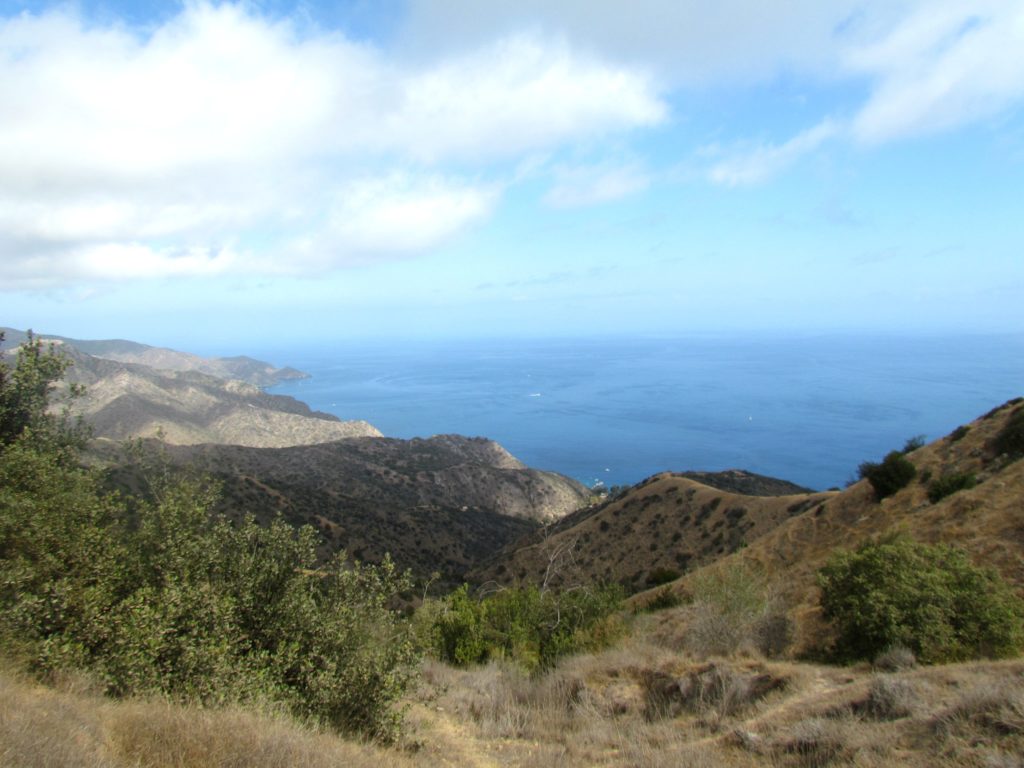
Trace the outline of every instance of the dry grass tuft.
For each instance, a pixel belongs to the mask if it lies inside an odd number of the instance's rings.
[[[914,668],[917,664],[916,658],[912,650],[902,645],[897,644],[889,647],[879,655],[874,662],[874,667],[878,670],[884,672],[896,672]]]
[[[978,734],[992,736],[1024,736],[1024,690],[1017,684],[1005,683],[993,688],[970,690],[953,705],[933,718],[933,726],[937,734],[944,737]]]
[[[910,681],[887,675],[874,677],[870,685],[867,698],[854,706],[854,711],[871,719],[889,721],[913,716],[921,708],[921,701],[916,688]]]
[[[119,764],[108,759],[103,753],[105,736],[102,718],[96,709],[80,706],[45,689],[4,673],[0,678],[0,765],[27,768],[58,766],[65,768],[116,768]]]
[[[782,745],[784,751],[797,756],[801,764],[813,768],[820,768],[831,765],[843,757],[848,752],[845,732],[842,724],[834,720],[823,718],[811,718],[796,723],[791,730],[788,738]]]
[[[784,689],[787,684],[787,679],[762,671],[742,671],[725,662],[715,662],[702,666],[680,677],[656,671],[648,671],[642,679],[647,696],[646,716],[650,719],[675,717],[684,712],[710,716],[716,722],[728,716],[741,712],[774,691]]]

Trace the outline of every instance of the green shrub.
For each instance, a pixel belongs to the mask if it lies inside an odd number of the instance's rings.
[[[994,439],[993,444],[998,454],[1008,454],[1012,457],[1017,458],[1024,455],[1024,408],[1018,407],[1012,413],[1003,427]]]
[[[649,587],[659,586],[678,579],[681,575],[679,571],[671,568],[663,567],[651,569],[647,576],[646,582]]]
[[[916,435],[907,439],[900,453],[906,454],[914,451],[922,447],[926,444],[926,439],[925,435]]]
[[[916,467],[899,451],[892,451],[885,457],[881,463],[865,462],[859,466],[858,471],[860,479],[866,479],[870,482],[879,501],[895,493],[910,483],[916,473]]]
[[[634,608],[634,613],[654,612],[671,608],[681,605],[683,601],[681,595],[669,586],[664,586],[655,592],[653,596],[641,603],[636,604]]]
[[[943,475],[932,483],[929,487],[928,492],[928,497],[931,503],[936,503],[942,499],[958,491],[975,487],[977,482],[975,476],[971,473],[952,473]]]
[[[433,625],[433,648],[438,658],[458,666],[463,666],[484,661],[488,654],[488,647],[484,640],[484,604],[469,596],[468,585],[464,584],[441,602],[442,608],[436,612]]]
[[[297,530],[279,520],[264,528],[249,518],[236,524],[212,514],[218,489],[198,477],[161,475],[152,480],[149,501],[105,494],[99,473],[78,467],[74,453],[77,435],[62,421],[33,411],[45,407],[49,385],[28,389],[44,396],[27,398],[11,392],[35,375],[37,384],[63,372],[31,351],[12,373],[0,363],[0,419],[8,430],[0,443],[0,647],[43,675],[74,669],[86,669],[114,695],[155,694],[176,700],[210,703],[256,700],[281,702],[298,715],[353,734],[386,740],[394,737],[401,716],[395,705],[411,680],[416,660],[408,625],[389,606],[409,584],[387,560],[379,568],[349,563],[342,556],[322,564],[316,557],[317,536],[311,528]]]
[[[432,651],[441,660],[460,666],[484,662],[497,658],[511,659],[530,669],[550,667],[559,657],[581,650],[599,647],[608,641],[616,629],[609,624],[610,616],[621,604],[622,588],[616,585],[590,589],[578,588],[560,591],[541,590],[535,586],[503,589],[478,600],[471,597],[467,586],[463,585],[442,601],[440,608],[431,605],[428,609],[433,618]]]
[[[856,551],[837,551],[818,575],[824,617],[833,623],[838,634],[834,652],[840,660],[873,659],[893,645],[906,646],[922,663],[936,663],[982,657],[1003,657],[1018,653],[1024,641],[1024,604],[993,570],[973,567],[963,551],[949,546],[919,544],[902,535],[862,546]]]
[[[950,442],[957,442],[965,437],[970,432],[970,427],[962,424],[952,431],[949,436]]]

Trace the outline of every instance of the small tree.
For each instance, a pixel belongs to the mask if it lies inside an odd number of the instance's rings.
[[[353,734],[385,740],[395,737],[402,713],[397,704],[412,679],[418,657],[406,622],[392,607],[410,583],[387,559],[379,567],[347,562],[342,554],[324,563],[316,557],[317,534],[309,526],[298,531],[280,520],[262,527],[249,517],[235,524],[213,513],[217,489],[201,477],[160,472],[149,484],[150,498],[132,500],[104,492],[100,472],[78,466],[76,449],[82,432],[49,411],[49,401],[68,362],[30,337],[13,371],[0,361],[0,646],[6,655],[45,675],[64,669],[87,669],[114,695],[155,694],[173,699],[214,703],[257,699],[281,702],[298,715]]]
[[[895,493],[910,483],[916,474],[916,468],[905,456],[902,451],[890,451],[881,463],[865,462],[859,466],[858,471],[860,479],[866,479],[870,482],[879,501]]]
[[[57,387],[72,363],[70,359],[52,344],[45,344],[29,331],[27,340],[18,348],[15,367],[11,368],[0,357],[0,447],[9,445],[18,440],[29,440],[38,445],[45,444],[66,458],[84,445],[89,433],[81,421],[70,419],[66,408],[59,414],[54,414],[50,409]],[[69,400],[81,394],[81,388],[70,384],[66,393]],[[4,336],[0,332],[0,344]]]
[[[899,535],[863,545],[857,551],[838,550],[818,574],[824,618],[832,621],[838,632],[834,653],[842,660],[871,659],[897,643],[911,649],[922,663],[935,663],[982,657],[1004,657],[1018,652],[1024,642],[1024,604],[993,570],[974,567],[961,549],[943,545],[925,545]]]

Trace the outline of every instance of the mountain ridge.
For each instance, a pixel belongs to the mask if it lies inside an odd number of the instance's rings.
[[[84,340],[49,334],[32,334],[37,338],[66,345],[91,356],[123,363],[139,364],[166,371],[195,371],[219,378],[236,379],[263,388],[287,381],[309,378],[309,374],[290,367],[278,368],[269,363],[246,356],[206,357],[162,347],[158,347],[124,339]],[[14,346],[24,343],[28,337],[27,331],[4,327],[0,331],[4,333],[6,344]]]

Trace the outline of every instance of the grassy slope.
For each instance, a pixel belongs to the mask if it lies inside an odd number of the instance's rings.
[[[744,659],[702,663],[662,647],[635,640],[605,653],[570,658],[546,678],[530,678],[500,663],[465,671],[428,663],[422,688],[411,702],[409,736],[396,748],[351,743],[277,715],[237,709],[205,710],[150,701],[109,701],[75,689],[75,680],[56,689],[41,687],[13,674],[0,674],[0,765],[32,768],[36,766],[88,768],[157,768],[326,766],[420,768],[427,766],[568,768],[574,766],[805,766],[809,765],[1008,766],[1024,751],[1024,661],[992,662],[878,673],[865,667],[844,668]]]
[[[510,547],[472,574],[476,582],[542,581],[554,554],[558,553],[566,561],[558,566],[559,578],[572,582],[604,580],[618,581],[636,589],[644,589],[649,574],[662,568],[684,573],[709,563],[757,540],[785,521],[832,498],[833,493],[805,493],[781,496],[754,496],[721,490],[683,476],[663,472],[598,507],[585,509]]]
[[[837,547],[851,548],[889,530],[904,530],[920,541],[951,543],[965,549],[976,563],[994,567],[1011,583],[1024,590],[1024,517],[1021,506],[1024,495],[1024,461],[1008,462],[991,451],[991,440],[1005,424],[1014,407],[1005,406],[971,424],[966,435],[957,441],[948,436],[908,454],[919,475],[910,485],[880,502],[876,502],[870,485],[864,480],[836,495],[823,506],[794,517],[733,556],[757,563],[777,585],[798,619],[798,645],[807,646],[820,643],[826,631],[820,622],[815,574]],[[973,472],[979,481],[975,488],[960,491],[934,504],[928,502],[928,484],[921,479],[930,475],[931,481],[947,472]],[[685,588],[685,579],[677,586]]]

